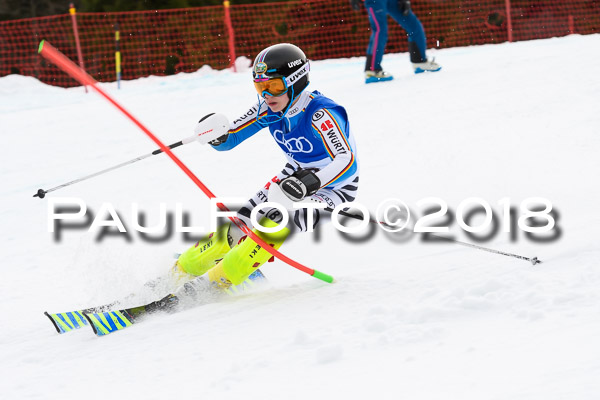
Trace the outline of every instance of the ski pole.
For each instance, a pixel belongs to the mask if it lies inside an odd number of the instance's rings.
[[[496,254],[507,256],[528,261],[535,265],[543,262],[536,257],[531,258],[511,253],[501,251],[489,248],[468,243],[438,235],[429,234],[437,239],[439,239],[455,243],[461,245],[489,252]],[[364,217],[358,215],[349,213],[342,210],[338,213],[344,216],[364,221]],[[368,223],[374,223],[381,224],[392,227],[385,222],[381,222],[374,219],[370,218]],[[334,210],[330,208],[325,208],[324,210],[329,212],[333,212]],[[411,233],[415,233],[414,231],[410,230]]]
[[[143,131],[146,136],[154,142],[198,187],[206,196],[212,199],[216,197],[208,188],[166,145],[138,120],[103,90],[99,87],[94,79],[51,45],[44,40],[40,42],[38,51],[42,56],[81,83],[89,86],[121,112]],[[237,217],[227,217],[234,223],[258,245],[276,258],[295,268],[327,283],[334,283],[334,278],[327,274],[308,267],[286,256],[266,243],[251,230]],[[226,206],[221,203],[217,203],[218,207],[225,211],[229,211]]]
[[[77,179],[60,185],[47,190],[39,189],[36,194],[33,195],[33,197],[39,197],[40,199],[44,198],[46,194],[67,186],[69,186],[82,181],[87,180],[92,178],[117,169],[122,167],[161,153],[164,150],[158,149],[150,153],[133,159],[103,170],[97,172]],[[172,149],[192,142],[196,140],[197,135],[194,135],[187,138],[181,140],[166,147]]]

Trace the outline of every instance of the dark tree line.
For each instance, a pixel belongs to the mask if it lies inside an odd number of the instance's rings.
[[[74,0],[73,2],[78,12],[104,12],[133,11],[198,7],[210,5],[219,5],[223,4],[223,0]],[[8,20],[46,16],[69,13],[69,8],[70,0],[0,0],[0,20]],[[290,1],[288,0],[230,0],[231,5],[237,4],[260,3]]]

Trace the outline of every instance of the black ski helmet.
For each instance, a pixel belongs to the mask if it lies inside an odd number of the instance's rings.
[[[254,61],[252,68],[253,79],[270,79],[280,77],[292,84],[292,93],[289,93],[290,103],[309,85],[309,77],[308,73],[309,67],[309,62],[304,53],[301,49],[294,45],[289,43],[281,43],[266,48],[257,55]],[[306,67],[306,73],[297,78],[293,75],[296,71],[300,76]]]

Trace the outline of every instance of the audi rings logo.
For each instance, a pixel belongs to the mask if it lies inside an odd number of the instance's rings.
[[[313,150],[313,146],[311,142],[307,139],[303,137],[299,138],[291,138],[286,140],[282,131],[276,130],[273,134],[274,139],[280,144],[284,146],[290,153],[311,153]]]
[[[324,116],[324,112],[319,110],[320,111],[315,112],[312,117],[312,121],[316,122]]]

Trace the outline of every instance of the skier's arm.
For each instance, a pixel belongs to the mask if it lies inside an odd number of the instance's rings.
[[[312,121],[312,128],[321,137],[331,161],[328,165],[315,173],[319,180],[321,188],[334,184],[339,180],[343,180],[342,176],[356,167],[355,154],[348,140],[349,132],[349,122],[341,115],[332,110],[325,109],[321,109],[313,114]]]
[[[260,130],[263,127],[256,123],[256,115],[259,109],[259,103],[257,103],[244,114],[236,119],[230,124],[230,128],[225,137],[220,139],[218,143],[213,144],[213,148],[219,151],[226,151],[232,149],[245,140],[252,136]],[[266,115],[266,110],[262,113]]]

